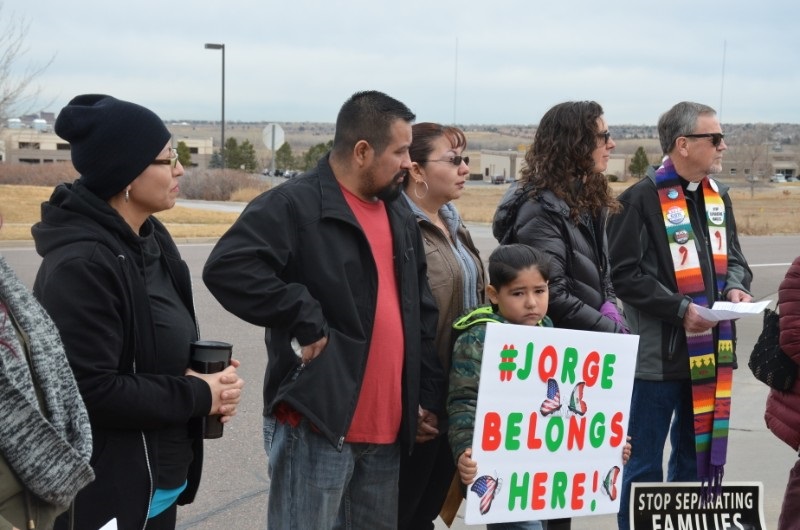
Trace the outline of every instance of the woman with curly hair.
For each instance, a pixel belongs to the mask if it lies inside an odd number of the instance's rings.
[[[526,165],[519,183],[511,188],[501,202],[494,216],[493,232],[499,243],[524,243],[551,255],[551,273],[548,313],[555,327],[602,332],[628,333],[627,325],[617,309],[616,298],[611,282],[605,226],[608,214],[618,212],[621,206],[612,195],[604,173],[615,144],[611,137],[600,105],[593,101],[559,103],[547,111],[541,120],[533,141],[525,156]],[[570,528],[570,519],[548,521],[548,530],[561,530]]]

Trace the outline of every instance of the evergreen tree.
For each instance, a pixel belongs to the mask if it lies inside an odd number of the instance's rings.
[[[225,168],[234,169],[238,169],[241,163],[240,158],[238,141],[232,137],[227,138],[223,147],[224,164]]]
[[[222,160],[221,155],[219,151],[213,152],[209,161],[208,167],[211,169],[222,169]]]
[[[256,171],[257,163],[256,155],[254,146],[248,140],[244,140],[239,147],[238,153],[239,169],[243,169],[250,172]]]
[[[294,167],[294,159],[291,148],[288,142],[285,142],[280,148],[276,150],[275,155],[275,168],[282,170],[290,169]]]
[[[191,159],[191,153],[189,148],[184,141],[179,141],[176,148],[178,156],[179,162],[186,168],[191,167],[192,164]]]
[[[308,171],[316,166],[320,158],[324,156],[328,151],[332,150],[333,140],[330,140],[326,143],[322,143],[312,146],[304,155],[301,162],[300,167],[303,171]]]
[[[649,165],[649,161],[647,156],[643,147],[639,146],[634,155],[628,168],[631,174],[640,179],[644,176]]]

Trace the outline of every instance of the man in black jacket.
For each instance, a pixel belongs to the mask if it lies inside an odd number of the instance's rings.
[[[722,171],[721,159],[727,147],[715,112],[710,106],[681,101],[660,117],[658,124],[659,137],[665,157],[658,171],[625,190],[619,197],[624,209],[609,220],[608,235],[613,284],[633,333],[640,335],[628,430],[634,452],[624,471],[618,524],[620,530],[629,529],[629,496],[632,482],[663,482],[663,452],[668,435],[672,445],[667,476],[668,481],[703,481],[706,486],[721,478],[727,445],[727,417],[730,407],[730,390],[735,334],[729,321],[715,322],[703,318],[697,308],[712,305],[716,301],[749,302],[752,274],[741,251],[728,188],[708,176]],[[713,412],[704,410],[707,401],[713,402]],[[712,367],[705,371],[693,368],[701,365]],[[713,437],[707,430],[713,421]]]
[[[378,91],[355,93],[339,110],[332,152],[320,160],[317,168],[256,198],[214,248],[204,269],[204,282],[224,307],[246,321],[269,328],[266,339],[269,360],[264,383],[265,442],[269,459],[270,488],[267,528],[393,528],[397,519],[397,482],[401,444],[410,449],[415,441],[436,435],[435,407],[443,390],[443,377],[433,344],[438,314],[427,284],[424,249],[414,216],[402,201],[394,201],[410,167],[411,124],[415,116],[404,104]]]

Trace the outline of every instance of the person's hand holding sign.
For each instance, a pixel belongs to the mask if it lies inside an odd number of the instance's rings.
[[[459,457],[457,466],[460,478],[463,484],[468,485],[474,481],[477,474],[477,463],[471,458],[472,452],[472,448],[467,448]]]

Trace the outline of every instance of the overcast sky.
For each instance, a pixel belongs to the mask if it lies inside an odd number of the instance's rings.
[[[53,61],[38,81],[43,93],[36,109],[56,112],[78,93],[105,93],[146,105],[166,120],[219,120],[221,103],[221,51],[204,49],[204,43],[225,43],[225,116],[230,121],[307,121],[334,122],[341,103],[356,90],[379,89],[405,102],[421,121],[467,124],[535,124],[550,106],[565,100],[594,99],[602,105],[609,124],[655,124],[659,115],[677,101],[692,100],[715,106],[724,122],[800,122],[800,4],[799,0],[731,1],[683,0],[655,2],[643,0],[401,0],[214,0],[131,1],[97,0],[1,0],[0,32],[14,15],[28,21],[27,51],[14,74]]]

